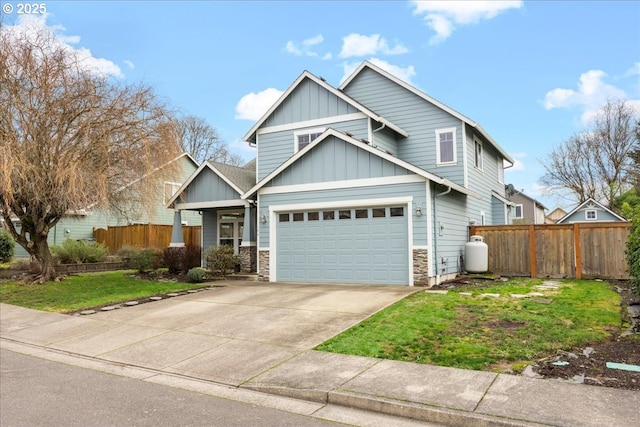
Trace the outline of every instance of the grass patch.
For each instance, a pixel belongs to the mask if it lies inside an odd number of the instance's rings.
[[[46,311],[57,312],[72,312],[91,307],[95,307],[133,300],[175,291],[199,288],[203,284],[152,281],[131,277],[132,271],[116,271],[114,272],[86,273],[76,276],[71,276],[62,281],[56,282],[47,282],[41,285],[37,284],[26,284],[9,281],[0,281],[0,302]]]
[[[620,297],[606,282],[592,281],[561,281],[558,290],[541,290],[535,287],[543,282],[536,279],[513,279],[506,283],[485,288],[457,289],[443,295],[419,292],[400,301],[340,335],[318,346],[316,350],[477,370],[501,370],[507,365],[517,370],[526,361],[603,340],[621,328]],[[544,293],[543,298],[552,300],[551,304],[544,304],[532,298],[514,299],[509,294],[527,294],[531,292]],[[500,293],[500,298],[480,297],[482,293]],[[472,292],[472,296],[459,295],[464,291]]]

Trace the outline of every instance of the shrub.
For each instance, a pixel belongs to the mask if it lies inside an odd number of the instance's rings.
[[[227,246],[220,246],[218,247],[210,247],[207,249],[205,254],[206,258],[206,264],[208,269],[218,276],[222,276],[235,271],[239,261],[238,257],[234,253],[233,247]]]
[[[81,263],[91,263],[100,262],[104,260],[108,254],[108,250],[104,245],[97,243],[84,240],[78,240],[66,239],[61,246],[52,246],[51,251],[54,256],[59,262],[64,264]]]
[[[132,266],[140,273],[145,273],[150,271],[154,271],[161,267],[163,263],[162,253],[158,251],[150,249],[145,249],[140,251],[131,258]]]
[[[0,262],[9,262],[13,258],[14,254],[15,243],[12,237],[6,232],[0,229]]]
[[[206,274],[206,270],[203,268],[199,267],[195,267],[190,269],[187,273],[187,275],[189,282],[196,283],[200,283],[204,281]]]
[[[626,252],[631,280],[632,287],[636,295],[640,296],[640,205],[632,207],[627,204],[623,208],[623,215],[627,218],[629,218],[632,223],[629,236],[626,243]]]
[[[186,247],[169,247],[164,250],[164,264],[168,269],[169,273],[176,274],[184,271],[184,263],[186,251]]]
[[[187,245],[185,249],[183,264],[184,271],[187,272],[191,269],[197,267],[201,267],[201,247],[196,245]]]

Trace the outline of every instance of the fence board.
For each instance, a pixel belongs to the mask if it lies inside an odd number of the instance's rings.
[[[107,227],[107,229],[94,229],[94,239],[98,242],[106,246],[112,254],[116,253],[124,246],[145,249],[152,249],[163,250],[169,246],[171,239],[172,225],[144,224],[133,224],[135,225]],[[201,233],[201,226],[183,226],[183,240],[186,245],[191,245],[202,246]]]
[[[631,224],[627,222],[610,223],[586,223],[543,225],[470,226],[470,234],[483,236],[488,246],[488,262],[489,270],[497,274],[515,276],[563,278],[583,278],[628,279],[625,244],[629,234]]]

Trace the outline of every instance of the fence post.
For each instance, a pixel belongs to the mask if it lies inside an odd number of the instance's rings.
[[[530,276],[534,279],[537,275],[537,270],[536,265],[537,261],[536,252],[535,232],[535,228],[532,223],[529,227],[529,241],[530,263]]]
[[[576,279],[582,279],[582,262],[581,258],[580,235],[580,228],[579,223],[574,223],[573,226],[574,242],[575,264],[575,271]]]

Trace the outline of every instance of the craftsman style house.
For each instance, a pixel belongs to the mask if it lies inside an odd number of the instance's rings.
[[[510,203],[504,196],[504,164],[513,164],[513,159],[475,122],[369,62],[364,62],[337,88],[308,72],[304,71],[245,136],[244,140],[257,147],[257,160],[242,168],[206,162],[188,179],[167,205],[178,210],[197,210],[203,214],[203,246],[232,245],[240,255],[243,270],[256,269],[261,280],[272,281],[384,284],[412,285],[436,283],[464,271],[464,249],[470,224],[509,224]]]

